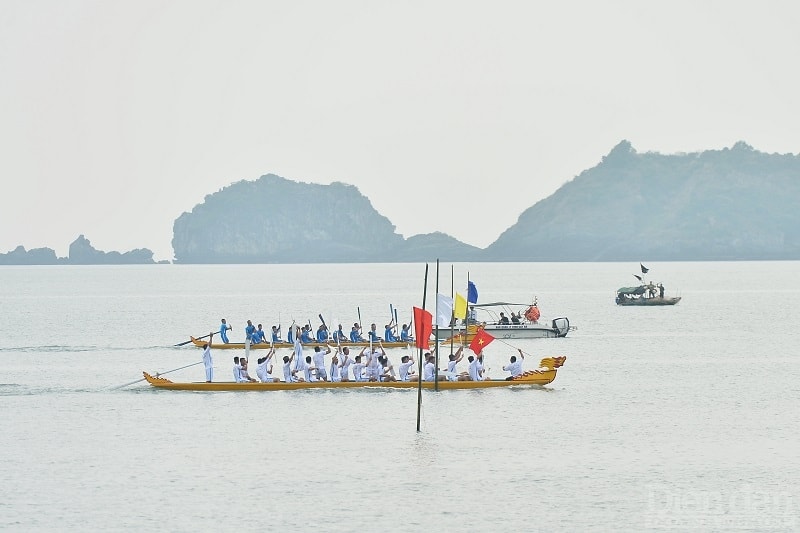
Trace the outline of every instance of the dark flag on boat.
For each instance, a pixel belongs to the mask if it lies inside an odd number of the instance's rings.
[[[645,267],[645,266],[640,263],[641,272],[644,274],[648,273],[649,269]]]
[[[635,277],[641,282],[643,282],[643,280],[641,276],[637,275],[634,274],[634,278]]]
[[[468,290],[467,301],[470,303],[477,303],[478,299],[478,293],[477,289],[475,285],[472,281],[468,281]]]
[[[413,307],[413,314],[417,348],[429,349],[429,341],[432,330],[432,317],[431,313],[423,309]]]

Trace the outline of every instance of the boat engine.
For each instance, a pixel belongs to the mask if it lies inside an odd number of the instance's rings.
[[[570,327],[569,324],[569,320],[565,317],[560,317],[552,320],[552,328],[556,333],[558,337],[564,337],[568,332]]]

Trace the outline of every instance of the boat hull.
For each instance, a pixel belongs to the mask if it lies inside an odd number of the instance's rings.
[[[677,304],[681,299],[681,297],[657,297],[647,298],[639,297],[637,298],[617,298],[616,301],[617,305],[624,306],[665,306]]]
[[[211,342],[211,349],[230,349],[245,350],[245,343],[215,343]],[[360,349],[364,347],[370,346],[370,342],[347,342],[345,343],[340,343],[340,347],[348,347],[352,349]],[[413,344],[408,342],[382,342],[383,347],[387,349],[392,348],[405,348]],[[268,349],[274,346],[267,343],[258,343],[249,345],[251,350],[258,349]],[[293,344],[283,342],[274,344],[275,349],[286,348],[294,348]],[[191,337],[190,338],[193,345],[202,348],[207,342]],[[310,347],[312,348],[316,346],[325,347],[325,343],[312,342],[303,344],[304,348]],[[337,344],[333,342],[328,344],[334,348]]]
[[[175,382],[143,372],[145,380],[153,387],[160,389],[188,391],[269,391],[323,389],[360,389],[365,388],[404,389],[413,389],[419,386],[419,382],[402,382],[398,381],[388,382],[351,381],[343,382],[275,382],[271,383],[251,382],[242,383],[228,382]],[[504,387],[533,386],[542,386],[551,383],[556,377],[557,368],[529,372],[523,379],[510,380],[458,381],[439,380],[438,385],[439,390],[482,389]],[[435,389],[435,382],[422,382],[422,389]]]
[[[544,324],[526,322],[521,324],[483,324],[479,326],[469,326],[467,330],[466,339],[466,343],[470,343],[474,337],[477,329],[482,329],[495,338],[504,339],[525,339],[548,338],[557,338],[566,337],[568,333],[575,326],[570,326],[567,318],[563,317],[552,320],[552,327]],[[457,331],[451,340],[460,341],[464,333],[463,328]],[[450,335],[440,339],[440,342],[449,343],[451,339]],[[449,329],[444,331],[449,333]]]

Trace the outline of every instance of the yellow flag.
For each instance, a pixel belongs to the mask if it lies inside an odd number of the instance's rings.
[[[455,299],[454,312],[454,316],[459,319],[465,319],[467,310],[467,302],[465,298],[460,294],[456,293]]]

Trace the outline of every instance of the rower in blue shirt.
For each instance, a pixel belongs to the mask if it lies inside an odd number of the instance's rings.
[[[396,342],[397,340],[393,332],[394,327],[391,322],[390,324],[385,325],[384,341],[388,342]]]
[[[369,338],[369,340],[373,342],[377,342],[382,340],[384,340],[377,336],[376,328],[376,324],[372,322],[370,331],[368,332]]]
[[[231,326],[227,324],[226,319],[222,318],[220,326],[219,331],[223,343],[229,343],[229,341],[227,335],[227,331],[233,328]]]
[[[262,324],[257,324],[257,328],[253,334],[252,339],[252,344],[261,343],[266,343],[265,337],[265,333],[262,328]]]
[[[247,325],[245,328],[245,334],[246,342],[249,341],[253,344],[253,335],[256,329],[253,325],[251,321],[252,320],[247,320]]]
[[[292,327],[290,327],[287,333],[287,343],[294,345],[294,333]]]
[[[300,339],[301,343],[305,344],[309,343],[314,342],[310,335],[309,327],[308,326],[304,326],[301,333]]]
[[[338,329],[334,331],[333,336],[333,340],[336,341],[341,342],[345,342],[347,341],[347,337],[344,333],[342,329],[342,325],[340,324],[339,323]]]
[[[350,333],[350,338],[351,342],[363,342],[364,340],[360,332],[360,327],[358,323],[354,323]]]
[[[280,325],[276,326],[273,325],[271,329],[272,331],[272,341],[273,343],[277,343],[282,342],[280,338]]]
[[[316,334],[316,338],[317,342],[322,343],[323,343],[327,342],[328,338],[328,334],[327,327],[323,324],[319,326],[319,327]]]
[[[410,334],[409,329],[409,325],[405,324],[403,324],[400,335],[401,341],[408,342],[413,341],[413,339]]]

